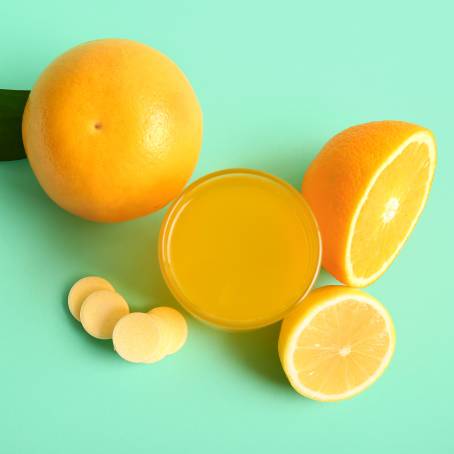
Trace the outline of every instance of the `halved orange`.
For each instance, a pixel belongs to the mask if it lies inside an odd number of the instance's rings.
[[[349,398],[359,393],[368,387],[383,373],[390,361],[394,351],[395,339],[393,323],[391,317],[382,304],[373,297],[358,289],[340,286],[327,286],[315,290],[283,321],[279,339],[279,356],[285,372],[291,384],[297,392],[309,398],[322,401],[335,401]]]
[[[356,287],[367,286],[383,274],[396,257],[413,229],[425,205],[433,178],[436,162],[436,145],[432,133],[423,127],[400,121],[378,121],[351,127],[332,138],[312,162],[304,176],[302,192],[317,218],[323,242],[323,266],[341,282]]]

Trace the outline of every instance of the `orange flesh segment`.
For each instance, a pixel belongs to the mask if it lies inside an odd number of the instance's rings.
[[[164,306],[152,309],[149,313],[158,317],[162,320],[165,328],[166,347],[166,354],[169,355],[175,353],[183,347],[187,339],[188,329],[186,321],[183,315],[177,310],[173,308]]]
[[[81,307],[85,299],[92,293],[98,290],[110,290],[114,291],[114,287],[106,280],[100,277],[94,276],[89,276],[81,279],[74,284],[70,290],[68,296],[68,306],[70,311],[74,318],[80,321],[80,313]]]
[[[120,320],[116,325],[114,329],[112,338],[115,351],[124,359],[130,362],[139,363],[152,363],[158,361],[163,358],[165,345],[163,343],[162,322],[158,317],[145,313],[136,312],[127,315]]]
[[[390,340],[385,320],[377,310],[370,305],[350,298],[320,311],[303,331],[299,337],[293,359],[301,383],[306,387],[314,391],[329,395],[342,394],[361,385],[378,370],[390,348]]]
[[[350,261],[354,275],[360,278],[367,278],[381,273],[398,252],[403,243],[410,233],[422,209],[429,190],[432,170],[428,145],[422,142],[412,142],[400,153],[390,165],[383,170],[370,191],[360,212],[355,226],[351,244]]]
[[[116,323],[125,315],[129,313],[129,306],[122,296],[115,292],[110,290],[101,290],[91,293],[84,301],[80,313],[80,317],[83,328],[91,335],[99,339],[111,339],[113,330]]]

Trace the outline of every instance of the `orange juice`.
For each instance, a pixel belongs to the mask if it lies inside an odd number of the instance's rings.
[[[194,316],[219,327],[236,330],[258,328],[278,321],[303,299],[312,286],[319,271],[321,256],[321,243],[316,221],[301,194],[285,182],[271,175],[258,171],[242,169],[230,169],[210,174],[190,185],[168,210],[162,225],[160,239],[160,262],[165,280],[176,298]]]

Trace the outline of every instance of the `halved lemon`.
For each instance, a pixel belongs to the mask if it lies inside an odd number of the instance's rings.
[[[346,129],[331,139],[313,161],[306,172],[302,187],[303,194],[317,218],[323,242],[323,266],[341,282],[354,287],[365,287],[383,274],[396,257],[412,231],[425,205],[433,178],[436,162],[436,145],[432,133],[423,127],[400,121],[379,121],[359,125]]]
[[[350,398],[364,390],[374,382],[381,375],[388,365],[394,352],[395,338],[393,323],[390,315],[381,303],[371,296],[357,289],[340,286],[327,286],[315,290],[283,321],[279,339],[279,356],[285,372],[293,388],[303,396],[320,401],[335,401]]]

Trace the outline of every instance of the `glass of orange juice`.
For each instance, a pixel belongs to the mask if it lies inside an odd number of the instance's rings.
[[[259,328],[280,320],[296,305],[302,300],[311,288],[318,274],[321,260],[321,239],[314,216],[300,193],[290,185],[277,177],[260,171],[244,169],[229,169],[207,175],[190,185],[171,206],[166,214],[161,227],[159,251],[161,268],[165,279],[171,291],[179,302],[196,317],[218,327],[233,330],[242,330]]]

